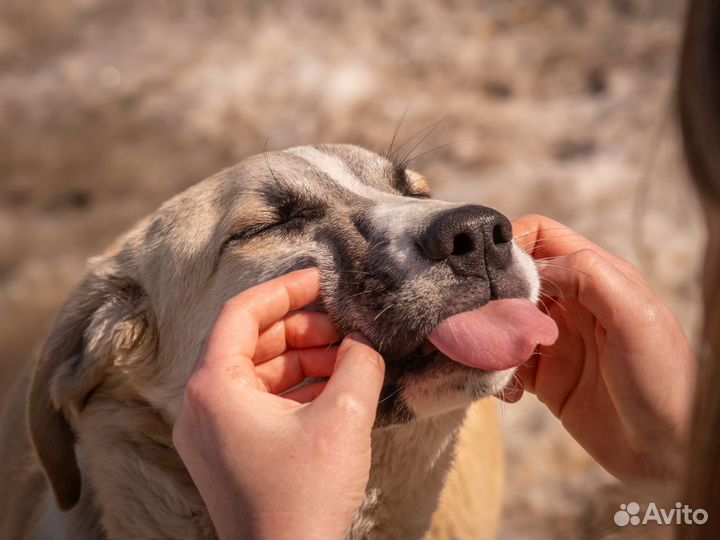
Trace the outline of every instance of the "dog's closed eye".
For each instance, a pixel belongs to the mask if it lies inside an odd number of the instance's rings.
[[[324,213],[324,209],[320,207],[309,207],[305,208],[295,208],[291,209],[283,208],[278,209],[276,216],[272,220],[245,228],[241,231],[233,232],[228,238],[223,246],[223,249],[232,243],[245,241],[250,239],[267,233],[279,231],[287,233],[301,230],[304,225],[309,221],[321,218]]]

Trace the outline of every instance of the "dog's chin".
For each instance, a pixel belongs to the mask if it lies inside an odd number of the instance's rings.
[[[386,381],[380,399],[376,427],[405,423],[416,419],[432,417],[467,407],[473,402],[485,397],[500,394],[512,379],[515,368],[499,371],[486,371],[457,363],[435,349],[425,356],[414,356],[389,363],[386,369]]]

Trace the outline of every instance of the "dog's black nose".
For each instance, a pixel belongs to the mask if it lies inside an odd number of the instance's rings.
[[[438,261],[447,260],[453,270],[457,275],[465,277],[473,276],[477,277],[486,276],[488,271],[501,270],[509,266],[512,258],[511,250],[512,226],[509,220],[502,214],[492,209],[477,205],[469,205],[445,211],[434,217],[421,234],[418,243],[428,258]]]

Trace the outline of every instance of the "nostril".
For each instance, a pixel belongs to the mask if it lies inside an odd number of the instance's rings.
[[[429,221],[420,230],[415,240],[422,254],[431,261],[446,261],[454,274],[463,277],[475,277],[488,278],[488,272],[500,272],[512,264],[512,226],[509,220],[497,211],[477,205],[467,205],[461,207],[445,210],[431,216]]]
[[[471,252],[475,250],[475,245],[473,240],[468,234],[463,233],[456,235],[453,239],[453,248],[452,255],[461,256]]]
[[[504,244],[510,242],[512,239],[512,228],[507,226],[502,222],[496,224],[493,228],[492,233],[493,237],[493,241],[495,245]]]

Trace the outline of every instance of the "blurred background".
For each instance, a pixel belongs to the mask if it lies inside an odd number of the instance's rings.
[[[173,194],[253,153],[307,143],[350,142],[384,152],[401,117],[400,141],[442,120],[417,150],[413,167],[426,175],[439,199],[480,202],[514,216],[536,211],[563,221],[607,248],[641,266],[657,292],[670,304],[691,336],[696,335],[699,299],[695,279],[704,238],[678,149],[673,110],[673,80],[685,2],[680,0],[422,0],[325,1],[79,0],[1,0],[0,11],[0,394],[3,398],[16,373],[28,362],[65,296],[81,276],[86,259]],[[555,538],[580,536],[616,485],[530,396],[519,403],[502,409],[508,461],[502,538]]]

